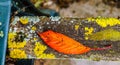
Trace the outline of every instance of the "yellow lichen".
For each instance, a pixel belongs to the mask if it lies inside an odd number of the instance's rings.
[[[25,51],[18,49],[14,49],[10,51],[10,57],[13,58],[27,58],[27,56],[25,52]]]
[[[49,54],[44,53],[44,52],[47,48],[47,47],[43,45],[39,42],[37,42],[35,43],[34,54],[35,54],[37,58],[54,58],[55,57],[54,54],[51,53]]]
[[[35,31],[37,28],[34,26],[33,25],[31,29]]]
[[[85,28],[85,35],[87,35],[92,34],[92,33],[94,29],[91,27],[90,28],[86,27]]]
[[[113,26],[118,25],[116,24],[120,24],[120,20],[116,18],[111,18],[113,17],[109,18],[100,17],[96,18],[87,18],[88,22],[95,22],[102,27]]]
[[[8,48],[24,48],[25,44],[26,46],[26,41],[21,42],[17,42],[13,41],[14,42],[8,41]]]
[[[85,36],[85,40],[88,40],[88,38],[89,37]]]
[[[85,27],[85,40],[88,40],[88,35],[91,35],[94,30],[93,27],[87,28],[89,27]]]
[[[47,48],[47,47],[43,45],[39,42],[36,42],[35,45],[34,51],[36,56],[38,56],[42,54]]]
[[[40,55],[39,54],[38,58],[46,59],[50,58],[49,59],[55,58],[55,55],[51,53],[50,54],[46,54],[44,53]]]
[[[16,33],[10,32],[9,32],[8,37],[8,41],[13,41],[14,37],[15,39]]]
[[[28,24],[29,21],[28,18],[22,18],[21,16],[20,21],[22,24]]]
[[[79,29],[79,25],[75,25],[75,30],[78,30]]]
[[[17,42],[16,43],[15,38],[17,34],[12,32],[9,32],[8,37],[8,48],[22,48],[26,45],[26,41],[21,42]]]
[[[37,41],[39,39],[35,38],[34,37],[34,41]]]

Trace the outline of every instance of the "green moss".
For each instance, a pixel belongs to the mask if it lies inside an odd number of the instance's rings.
[[[120,40],[120,32],[116,30],[112,29],[108,29],[98,32],[92,34],[88,36],[89,41],[90,40],[94,40],[98,41],[103,40],[107,40],[116,41]]]

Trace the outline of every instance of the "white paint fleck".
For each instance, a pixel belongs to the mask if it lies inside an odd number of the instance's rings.
[[[28,58],[32,58],[30,59],[34,58],[36,58],[31,55],[28,55]]]
[[[28,34],[27,38],[28,36],[28,38],[32,36],[31,34]]]
[[[43,27],[39,26],[40,29],[43,29],[41,28]]]
[[[22,30],[20,31],[24,33],[26,31]]]
[[[2,22],[0,22],[0,27],[2,24]]]
[[[28,41],[31,39],[26,38],[23,40]]]
[[[62,22],[58,21],[58,25],[59,24]]]
[[[49,22],[45,23],[48,24],[49,24]]]
[[[3,37],[4,35],[3,31],[0,31],[0,37]]]
[[[17,21],[21,20],[18,18],[20,17],[15,17],[12,23],[10,24],[14,25],[18,22]]]
[[[34,30],[30,30],[30,33],[35,33],[35,31]]]
[[[17,32],[17,29],[19,29],[15,27],[13,31],[16,32]]]
[[[39,17],[30,17],[29,20],[30,22],[34,22],[32,23],[34,24],[40,21]]]
[[[10,27],[9,32],[12,32],[12,29]]]
[[[52,21],[51,24],[52,24],[56,23]]]
[[[69,22],[73,23],[75,21],[72,20]]]
[[[50,17],[51,21],[58,21],[62,18],[58,16],[54,17],[52,16]]]
[[[31,27],[27,26],[28,29],[31,29],[29,28]]]

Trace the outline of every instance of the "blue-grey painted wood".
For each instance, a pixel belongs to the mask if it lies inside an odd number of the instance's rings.
[[[4,35],[3,37],[0,37],[0,65],[5,65],[5,58],[7,45],[7,41],[8,31],[9,24],[10,14],[11,4],[11,0],[0,0],[0,23],[2,23],[2,25],[0,25],[0,31],[3,31]]]

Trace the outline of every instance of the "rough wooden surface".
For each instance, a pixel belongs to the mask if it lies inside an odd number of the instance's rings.
[[[85,38],[86,34],[85,36],[86,31],[85,29],[86,27],[91,28],[93,28],[93,32],[92,30],[91,34],[101,31],[108,29],[113,29],[118,30],[119,33],[119,23],[118,25],[110,26],[109,25],[106,27],[102,27],[95,22],[90,22],[86,19],[88,18],[69,18],[53,17],[49,17],[51,18],[45,17],[22,17],[26,19],[28,18],[29,20],[28,24],[22,25],[24,24],[21,24],[19,20],[17,20],[19,21],[15,20],[16,19],[20,17],[16,17],[12,22],[10,25],[11,32],[13,32],[15,27],[16,29],[17,27],[17,32],[21,32],[19,31],[22,30],[25,32],[21,35],[27,34],[31,34],[33,36],[26,37],[30,39],[29,44],[28,41],[23,49],[28,55],[33,56],[31,57],[26,57],[29,58],[36,58],[32,49],[34,49],[35,45],[36,44],[30,41],[33,41],[34,37],[35,37],[39,40],[37,41],[41,41],[43,45],[47,46],[47,51],[46,49],[44,53],[48,53],[46,54],[53,53],[55,56],[55,58],[71,58],[82,59],[99,60],[120,60],[120,55],[119,57],[120,51],[120,47],[119,49],[120,43],[119,38],[117,41],[105,40],[95,40],[97,41],[88,39],[86,40]],[[36,29],[35,31],[43,32],[47,30],[53,30],[60,33],[64,34],[74,39],[79,42],[80,42],[84,45],[92,48],[99,47],[105,47],[103,46],[111,44],[112,46],[112,48],[106,50],[98,51],[91,51],[87,53],[80,55],[74,55],[68,54],[70,55],[66,54],[60,53],[56,51],[48,46],[43,42],[42,41],[36,34],[35,32],[30,32],[33,25],[34,27],[35,25]],[[33,23],[38,19],[40,20],[36,22],[37,23]],[[11,52],[11,48],[9,48],[10,50]],[[75,26],[77,25],[78,27]]]

